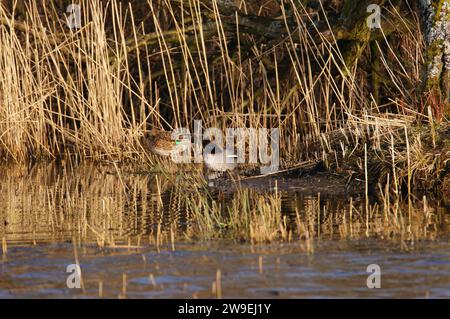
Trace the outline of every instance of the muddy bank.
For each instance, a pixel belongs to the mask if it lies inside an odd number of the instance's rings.
[[[366,124],[346,128],[321,135],[321,139],[304,147],[306,155],[305,159],[313,159],[292,167],[287,168],[269,176],[247,176],[239,179],[226,182],[221,181],[214,183],[216,187],[225,189],[234,185],[241,185],[245,187],[266,188],[274,188],[276,183],[279,189],[298,189],[313,193],[328,193],[354,195],[360,195],[366,193],[366,179],[368,193],[377,196],[382,192],[392,192],[405,195],[409,193],[425,194],[440,197],[450,197],[450,126],[448,122],[438,124],[414,124],[396,127],[386,127],[383,132],[379,131],[379,127]]]
[[[286,168],[267,176],[258,175],[258,172],[245,172],[244,176],[223,178],[209,184],[221,191],[232,191],[238,186],[264,189],[299,190],[313,194],[317,193],[354,196],[367,194],[380,197],[381,193],[392,192],[405,195],[409,193],[422,194],[439,198],[448,198],[450,194],[450,124],[446,122],[438,125],[420,125],[416,124],[402,127],[388,127],[384,132],[374,131],[372,126],[366,124],[335,131],[322,135],[321,139],[304,148],[311,158],[322,157],[317,160],[311,160]]]
[[[250,188],[263,190],[297,191],[315,196],[319,193],[329,195],[355,197],[364,195],[365,191],[365,186],[364,181],[354,178],[350,180],[348,176],[325,170],[323,163],[316,163],[306,168],[294,168],[274,174],[266,176],[234,177],[227,176],[216,180],[209,181],[209,186],[214,190],[227,193],[231,193],[240,188]],[[373,193],[373,187],[368,188],[369,193]]]

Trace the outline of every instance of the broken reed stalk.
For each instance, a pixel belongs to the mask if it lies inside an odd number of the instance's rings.
[[[77,267],[77,271],[79,271],[78,275],[79,277],[81,289],[82,289],[83,293],[85,293],[85,289],[84,282],[82,274],[81,267],[78,256],[78,251],[76,239],[77,238],[73,237],[72,240],[74,257],[75,263]]]
[[[221,274],[221,270],[219,269],[217,269],[216,276],[215,286],[216,294],[216,298],[218,299],[222,299],[222,291]]]
[[[7,247],[6,237],[2,237],[2,253],[5,257],[6,255],[8,250]]]

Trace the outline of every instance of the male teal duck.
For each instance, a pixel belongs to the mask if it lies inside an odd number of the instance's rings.
[[[210,142],[208,148],[209,149],[205,149],[204,161],[207,168],[213,171],[220,172],[233,171],[237,166],[236,159],[238,155],[235,155],[231,149],[224,148],[213,142]]]

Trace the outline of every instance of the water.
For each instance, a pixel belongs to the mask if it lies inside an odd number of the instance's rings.
[[[352,198],[352,216],[349,211],[350,198],[341,192],[316,194],[312,189],[290,187],[280,190],[281,213],[291,219],[300,218],[308,230],[309,238],[294,239],[290,242],[254,244],[227,239],[219,240],[185,239],[196,219],[185,209],[185,196],[190,196],[199,201],[203,193],[196,193],[192,182],[179,179],[174,183],[160,175],[127,173],[125,168],[119,178],[113,168],[87,164],[71,169],[50,164],[31,167],[5,166],[0,172],[0,237],[6,242],[0,264],[0,298],[30,297],[49,298],[125,297],[130,298],[191,298],[216,297],[219,292],[213,288],[220,276],[221,296],[227,298],[326,298],[330,297],[395,298],[450,298],[450,249],[449,235],[450,215],[445,203],[431,200],[417,202],[411,213],[383,222],[383,213],[370,215],[369,232],[365,221],[364,212],[365,198],[356,196]],[[82,271],[83,289],[68,289],[68,265],[75,264],[77,257]],[[381,288],[368,289],[367,284],[367,266],[377,264],[381,271]],[[237,194],[230,192],[224,195],[214,192],[213,197],[226,207]],[[168,236],[158,245],[150,238],[159,230]],[[273,195],[272,187],[259,189],[263,196]],[[171,226],[175,233],[175,241],[169,240]]]

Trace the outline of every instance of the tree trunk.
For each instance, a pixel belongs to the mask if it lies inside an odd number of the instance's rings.
[[[430,103],[434,110],[436,116],[439,120],[443,115],[447,117],[450,116],[450,0],[421,0],[420,2],[423,13],[423,20],[425,27],[425,33],[427,44],[426,59],[427,57],[425,76],[426,76],[424,89],[426,94],[430,97]]]

